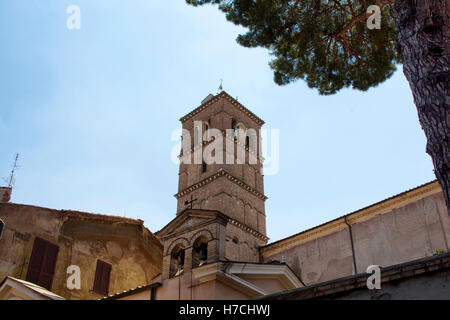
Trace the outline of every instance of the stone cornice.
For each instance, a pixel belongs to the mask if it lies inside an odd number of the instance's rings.
[[[434,181],[418,187],[414,189],[406,191],[398,195],[389,198],[369,206],[335,219],[331,221],[310,229],[280,240],[261,248],[263,256],[271,256],[291,248],[335,232],[348,228],[345,222],[345,218],[351,224],[361,223],[373,218],[378,215],[381,215],[402,207],[436,193],[442,192],[437,181]]]
[[[268,199],[265,195],[261,193],[241,180],[235,177],[225,170],[221,169],[218,172],[194,184],[174,195],[178,199],[198,189],[199,188],[204,186],[221,177],[225,177],[232,182],[236,184],[245,190],[251,193],[257,197],[264,201]]]
[[[201,283],[202,283],[214,280],[222,281],[231,287],[252,297],[264,296],[268,294],[256,286],[232,274],[223,272],[224,264],[220,262],[216,262],[201,267],[195,268],[192,271],[196,279]]]
[[[215,96],[211,99],[201,105],[180,119],[181,122],[183,123],[202,111],[210,105],[213,104],[223,98],[230,102],[232,105],[245,114],[251,119],[261,126],[264,124],[264,121],[258,117],[253,113],[224,91]]]
[[[287,289],[299,288],[304,286],[288,265],[284,264],[260,264],[236,262],[232,266],[228,268],[228,272],[238,275],[241,274],[245,274],[247,277],[247,279],[252,278],[257,279],[274,278],[278,278],[284,284]]]
[[[231,218],[229,218],[227,222],[251,234],[254,236],[259,238],[266,242],[270,239],[268,237],[253,229],[238,221]]]
[[[189,228],[183,229],[182,234],[186,230],[193,230],[200,226],[206,225],[214,222],[226,225],[228,222],[229,217],[219,211],[215,210],[193,209],[188,208],[176,215],[176,217],[167,224],[160,230],[155,233],[155,234],[162,239],[166,238],[168,235],[172,235],[171,230],[177,229],[180,226],[189,218],[196,218],[205,219],[205,221]]]

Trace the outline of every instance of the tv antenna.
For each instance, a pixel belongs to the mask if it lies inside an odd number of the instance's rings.
[[[13,188],[15,183],[15,175],[16,169],[18,169],[19,168],[18,163],[19,155],[20,154],[16,153],[13,166],[10,174],[8,178],[4,178],[5,182],[7,183],[9,188]]]

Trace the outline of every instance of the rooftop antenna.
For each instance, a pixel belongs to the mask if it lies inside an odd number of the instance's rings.
[[[222,86],[223,82],[223,79],[220,79],[220,85],[218,89],[219,92],[223,91],[223,84]]]
[[[8,187],[11,188],[13,188],[15,183],[15,174],[17,167],[18,169],[18,163],[19,155],[20,154],[16,153],[14,163],[10,174],[8,178],[4,178],[5,182],[8,183]]]

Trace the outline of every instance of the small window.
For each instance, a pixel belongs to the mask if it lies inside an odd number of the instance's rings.
[[[108,294],[109,289],[110,277],[112,266],[109,264],[100,260],[97,260],[97,264],[94,283],[93,291],[104,296],[107,296]]]
[[[207,252],[208,242],[206,238],[202,237],[200,237],[194,242],[192,254],[192,266],[195,268],[203,265],[206,264],[207,260]]]
[[[178,245],[173,249],[171,254],[170,269],[170,277],[178,276],[183,274],[184,272],[185,248],[181,245]]]
[[[207,165],[203,160],[202,165],[202,173],[205,173],[207,170]]]
[[[4,223],[0,218],[0,240],[1,240],[4,227]]]
[[[34,242],[29,264],[27,274],[26,280],[33,283],[43,287],[49,290],[51,290],[59,248],[58,246],[53,244],[48,241],[38,238],[36,238]]]
[[[210,121],[209,119],[206,123],[205,128],[205,137],[208,142],[211,138],[210,133]]]
[[[250,137],[248,136],[246,136],[246,147],[248,148],[250,144]]]
[[[200,137],[201,133],[199,127],[195,126],[194,131],[194,146],[198,146],[199,145],[201,140],[201,135]]]

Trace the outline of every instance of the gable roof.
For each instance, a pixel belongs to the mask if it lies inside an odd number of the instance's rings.
[[[236,220],[221,212],[216,210],[198,209],[193,209],[187,208],[182,211],[171,221],[162,229],[156,232],[155,235],[162,239],[169,235],[175,235],[179,232],[170,233],[175,230],[191,217],[201,218],[206,219],[204,223],[219,222],[225,225],[229,223],[267,242],[269,239],[268,237]],[[193,229],[203,224],[197,224],[192,226],[192,230]],[[183,232],[189,228],[184,228]]]
[[[210,223],[214,221],[218,221],[226,225],[229,219],[229,217],[219,211],[215,210],[197,209],[193,209],[187,208],[181,212],[172,220],[169,223],[156,233],[157,236],[161,238],[170,235],[181,226],[190,218],[198,218],[204,220],[204,224],[205,223]],[[202,223],[191,226],[194,228],[202,224]],[[179,230],[181,231],[183,230],[189,229],[187,228]]]
[[[198,107],[186,115],[179,119],[183,123],[202,111],[210,105],[213,104],[221,99],[225,99],[231,103],[237,109],[245,114],[259,125],[262,126],[265,122],[244,106],[226,92],[223,91],[209,99],[205,99],[203,103]]]
[[[46,300],[46,299],[51,300],[66,300],[62,297],[40,286],[30,282],[8,276],[7,275],[0,285],[0,293],[8,287],[13,288],[23,293],[31,298],[34,297],[39,298]]]

